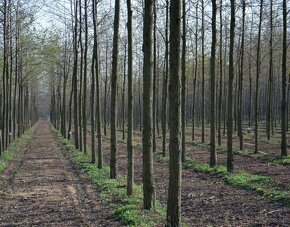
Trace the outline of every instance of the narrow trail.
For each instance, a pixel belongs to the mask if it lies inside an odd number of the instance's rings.
[[[33,138],[25,148],[8,167],[4,172],[0,174],[0,226],[30,226],[34,225],[41,226],[121,226],[110,215],[110,210],[101,203],[97,191],[77,166],[72,162],[68,156],[68,151],[61,146],[49,129],[48,123],[44,122],[40,122]]]

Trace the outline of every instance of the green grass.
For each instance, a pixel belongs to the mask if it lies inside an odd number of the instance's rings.
[[[253,151],[248,149],[240,150],[236,147],[233,147],[233,151],[235,155],[246,156],[253,158],[254,158],[269,162],[270,163],[274,163],[282,165],[289,165],[290,163],[290,155],[289,155],[286,157],[278,157],[267,153],[262,151],[257,152],[259,153],[254,153]],[[224,153],[228,152],[227,151],[227,145],[225,144],[221,144],[221,145],[219,148],[220,151]]]
[[[195,141],[185,142],[187,143],[200,148],[209,148],[210,147],[209,144],[205,143],[200,142],[202,141],[196,140]]]
[[[155,225],[160,222],[165,218],[166,214],[165,208],[157,201],[156,204],[155,211],[149,211],[143,210],[143,196],[142,187],[139,185],[134,185],[134,194],[131,196],[127,196],[126,191],[126,177],[119,175],[118,179],[110,179],[110,170],[108,166],[106,166],[102,169],[98,169],[96,165],[91,163],[89,158],[75,148],[71,141],[64,139],[58,131],[51,126],[51,129],[57,136],[61,143],[72,151],[71,156],[73,159],[87,175],[92,183],[95,184],[100,191],[100,195],[103,203],[107,205],[112,207],[113,215],[123,224],[129,226],[151,226]]]
[[[248,173],[244,171],[239,171],[231,173],[227,171],[226,166],[211,167],[207,164],[198,162],[198,161],[189,158],[188,157],[186,161],[183,165],[184,168],[189,168],[194,169],[199,172],[210,174],[217,176],[221,179],[227,184],[237,186],[246,189],[255,191],[264,196],[277,201],[281,202],[286,205],[290,205],[290,188],[282,188],[277,185],[270,177],[253,174]],[[168,164],[168,157],[163,157],[161,153],[157,153],[155,157],[157,160]]]
[[[17,138],[9,145],[7,150],[3,152],[1,156],[0,157],[0,172],[4,170],[8,164],[15,156],[29,141],[33,136],[36,128],[36,125],[31,128],[25,131],[23,135],[21,137]]]
[[[274,160],[274,162],[282,165],[290,165],[290,155],[287,155],[289,156],[279,158],[279,159]]]

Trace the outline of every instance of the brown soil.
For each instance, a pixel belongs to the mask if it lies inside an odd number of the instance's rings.
[[[279,203],[272,202],[252,191],[245,190],[225,184],[217,177],[202,173],[196,172],[191,169],[183,169],[182,178],[182,216],[190,226],[289,226],[290,220],[290,207],[285,207]],[[164,206],[167,203],[168,183],[168,165],[155,161],[154,165],[156,189],[156,197]],[[122,174],[126,175],[127,160],[126,145],[120,143],[118,146],[118,162],[119,170]],[[142,183],[142,154],[141,149],[135,149],[135,178],[137,183]],[[105,159],[109,164],[110,152],[109,140],[103,140]]]
[[[96,189],[82,172],[70,159],[67,150],[63,148],[49,130],[48,123],[40,122],[33,138],[25,148],[10,164],[6,170],[0,174],[0,226],[94,226],[121,226],[110,214],[111,210],[102,204]]]
[[[250,173],[268,176],[275,180],[279,185],[286,187],[290,185],[290,165],[285,166],[269,162],[256,158],[249,157],[247,156],[235,155],[234,160],[235,170],[244,170]],[[191,145],[186,145],[186,154],[193,159],[201,162],[208,163],[209,161],[209,149],[196,147]],[[227,155],[221,152],[218,152],[218,164],[226,165]]]
[[[235,155],[234,160],[235,170],[244,170],[250,173],[268,176],[275,180],[280,186],[285,187],[290,187],[290,165],[286,165],[286,166],[258,158],[255,158],[248,156]],[[203,148],[197,147],[186,143],[186,155],[191,158],[199,161],[205,163],[209,163],[209,148]],[[280,148],[279,145],[272,144],[268,144],[264,142],[260,142],[260,150],[267,151],[267,153],[275,156],[279,157]],[[218,164],[226,165],[227,155],[223,152],[218,151]],[[247,139],[245,142],[245,148],[253,150],[254,144],[253,139]],[[162,150],[162,139],[157,137],[156,142],[158,150]],[[134,139],[141,142],[141,135],[137,134]],[[187,141],[190,141],[189,135],[187,135]],[[223,141],[224,143],[227,141]]]

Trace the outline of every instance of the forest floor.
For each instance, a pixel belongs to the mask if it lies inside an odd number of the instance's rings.
[[[0,175],[0,226],[29,226],[33,225],[44,226],[122,226],[112,215],[112,210],[100,200],[100,192],[72,159],[67,150],[50,130],[47,122],[40,122],[33,137],[29,142],[17,155]],[[188,168],[184,167],[182,171],[182,217],[185,223],[190,226],[290,226],[290,206],[262,195],[253,190],[225,183],[220,176],[200,171],[194,168]],[[236,171],[245,171],[251,174],[270,177],[273,181],[269,182],[268,187],[281,188],[287,192],[289,186],[290,166],[277,163],[270,160],[252,156],[248,155],[235,155],[235,163]],[[154,163],[154,170],[156,189],[156,197],[159,202],[166,207],[168,191],[168,180],[169,176],[168,163],[155,156]],[[135,165],[135,179],[137,184],[142,185],[142,139],[140,133],[134,133]],[[188,138],[186,146],[187,156],[202,163],[208,163],[209,155],[207,144],[194,146]],[[127,175],[127,153],[126,140],[122,140],[120,131],[118,131],[118,165],[121,175]],[[103,148],[105,163],[109,163],[110,157],[110,143],[109,136],[104,136],[103,141]],[[261,139],[261,147],[265,153],[273,154],[273,150],[279,152],[279,146],[274,144],[268,144]],[[226,160],[226,154],[220,149],[218,153],[218,161],[220,165],[224,165]],[[161,149],[161,138],[157,136],[157,154]],[[248,147],[254,141],[248,138],[246,142]],[[88,142],[90,145],[90,138],[88,134]]]
[[[34,225],[41,226],[121,226],[112,216],[110,208],[104,206],[100,200],[97,189],[92,185],[86,176],[70,158],[66,149],[62,146],[49,129],[49,124],[45,122],[40,122],[33,137],[25,147],[17,155],[0,175],[0,226],[30,226]]]
[[[290,226],[290,207],[279,202],[275,202],[263,196],[252,190],[247,190],[237,186],[227,184],[218,176],[201,172],[191,168],[183,168],[182,173],[182,217],[189,226]],[[237,170],[243,170],[255,174],[260,174],[272,177],[275,181],[269,184],[269,188],[278,186],[285,189],[286,193],[289,188],[289,180],[290,170],[289,165],[285,166],[277,164],[272,164],[259,159],[240,155],[235,155],[235,164]],[[165,207],[167,202],[168,184],[169,173],[168,164],[156,159],[154,161],[154,169],[156,189],[156,197]],[[142,141],[141,137],[134,135],[134,142],[140,146],[135,146],[135,179],[137,183],[142,184],[142,145]],[[186,151],[188,156],[205,163],[209,161],[209,153],[207,148],[203,148],[197,147],[187,144]],[[121,134],[118,133],[119,142],[118,147],[118,164],[120,172],[125,175],[127,166],[127,151],[125,139],[122,144]],[[103,144],[106,163],[109,163],[110,155],[110,144],[108,139],[104,139]],[[224,164],[227,156],[220,151],[218,155],[219,164]],[[158,152],[160,152],[161,146],[161,140],[158,138],[157,143]]]

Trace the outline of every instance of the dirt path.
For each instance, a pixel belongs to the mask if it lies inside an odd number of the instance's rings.
[[[34,225],[41,226],[121,226],[110,215],[110,210],[102,205],[97,191],[78,167],[69,160],[67,152],[58,142],[49,130],[48,123],[40,122],[33,138],[26,147],[2,174],[0,174],[0,226],[30,226]]]

